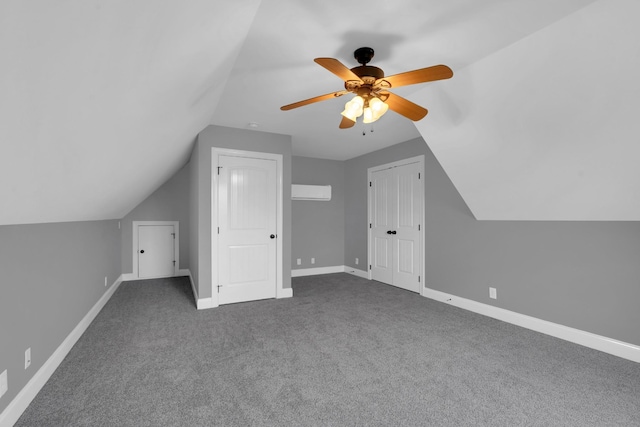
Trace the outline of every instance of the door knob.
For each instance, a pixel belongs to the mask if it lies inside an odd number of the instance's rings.
[[[394,230],[389,233],[395,235],[397,232]]]
[[[140,250],[140,253],[143,254],[144,252],[144,250]]]
[[[390,234],[392,234],[392,232],[393,231],[389,230],[385,233]]]
[[[270,237],[272,239],[274,239],[276,236],[277,235],[271,234]]]

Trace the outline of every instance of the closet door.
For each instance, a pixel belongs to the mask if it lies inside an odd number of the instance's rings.
[[[393,208],[394,178],[390,168],[385,170],[378,171],[371,174],[370,189],[370,198],[371,202],[370,211],[370,227],[371,249],[370,260],[372,279],[378,281],[388,284],[393,284],[393,240],[391,231],[394,225]]]
[[[370,172],[370,204],[369,208],[370,226],[370,267],[372,279],[415,292],[420,292],[420,278],[422,266],[421,257],[421,228],[422,208],[421,163],[415,162]]]
[[[421,187],[419,180],[419,164],[415,163],[392,169],[394,173],[393,214],[393,232],[392,236],[393,244],[393,285],[415,292],[419,292],[420,288],[419,278],[420,272],[421,237],[420,228],[422,206]]]

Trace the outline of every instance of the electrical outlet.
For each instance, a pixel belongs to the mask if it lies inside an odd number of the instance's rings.
[[[105,288],[107,285],[107,280],[108,282],[107,276],[105,276],[104,283]]]
[[[297,260],[297,265],[301,265],[301,260],[299,257]]]
[[[30,366],[31,362],[31,349],[29,348],[27,348],[25,352],[25,370]]]
[[[358,265],[359,263],[359,259],[357,258],[355,258],[355,264]]]
[[[315,258],[311,258],[311,264],[315,264]]]
[[[4,370],[0,375],[0,397],[2,397],[8,390],[7,370]]]
[[[490,287],[489,290],[489,295],[491,299],[497,299],[497,292],[496,288]]]

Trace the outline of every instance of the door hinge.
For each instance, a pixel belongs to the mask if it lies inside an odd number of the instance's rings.
[[[418,229],[420,232],[421,228],[421,226],[419,223],[418,225]]]
[[[421,173],[418,173],[418,178],[421,179]]]
[[[369,267],[370,271],[372,268],[372,266],[370,264]]]
[[[217,292],[220,293],[220,288],[223,286],[221,285],[217,285]]]
[[[176,261],[175,260],[172,261],[174,266],[175,268]]]
[[[418,281],[420,284],[421,280],[421,278],[419,275],[418,277]]]
[[[217,168],[217,174],[220,175],[220,169],[223,167],[219,166]]]
[[[372,224],[370,222],[369,226],[370,230],[372,228]]]
[[[369,186],[372,187],[372,182],[369,182]]]
[[[220,229],[221,228],[217,227],[217,234],[220,234]]]
[[[175,240],[176,234],[175,233],[171,233],[171,234]]]

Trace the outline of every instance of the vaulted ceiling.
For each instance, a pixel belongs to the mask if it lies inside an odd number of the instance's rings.
[[[0,3],[0,51],[4,57],[0,73],[0,225],[121,218],[185,164],[198,133],[209,124],[246,128],[292,135],[294,155],[344,160],[422,135],[478,220],[640,220],[640,176],[633,164],[638,157],[639,116],[640,32],[633,18],[640,15],[640,6],[636,0],[473,0],[337,1],[302,2],[293,0],[174,1],[162,0],[133,2],[96,0],[60,2],[7,0]],[[350,67],[357,65],[351,53],[361,46],[371,46],[376,52],[371,64],[383,68],[387,75],[443,63],[455,70],[453,79],[396,89],[397,93],[428,108],[429,116],[416,124],[390,111],[372,126],[337,129],[345,97],[282,113],[279,106],[343,88],[341,80],[313,62],[314,57],[335,57]]]

